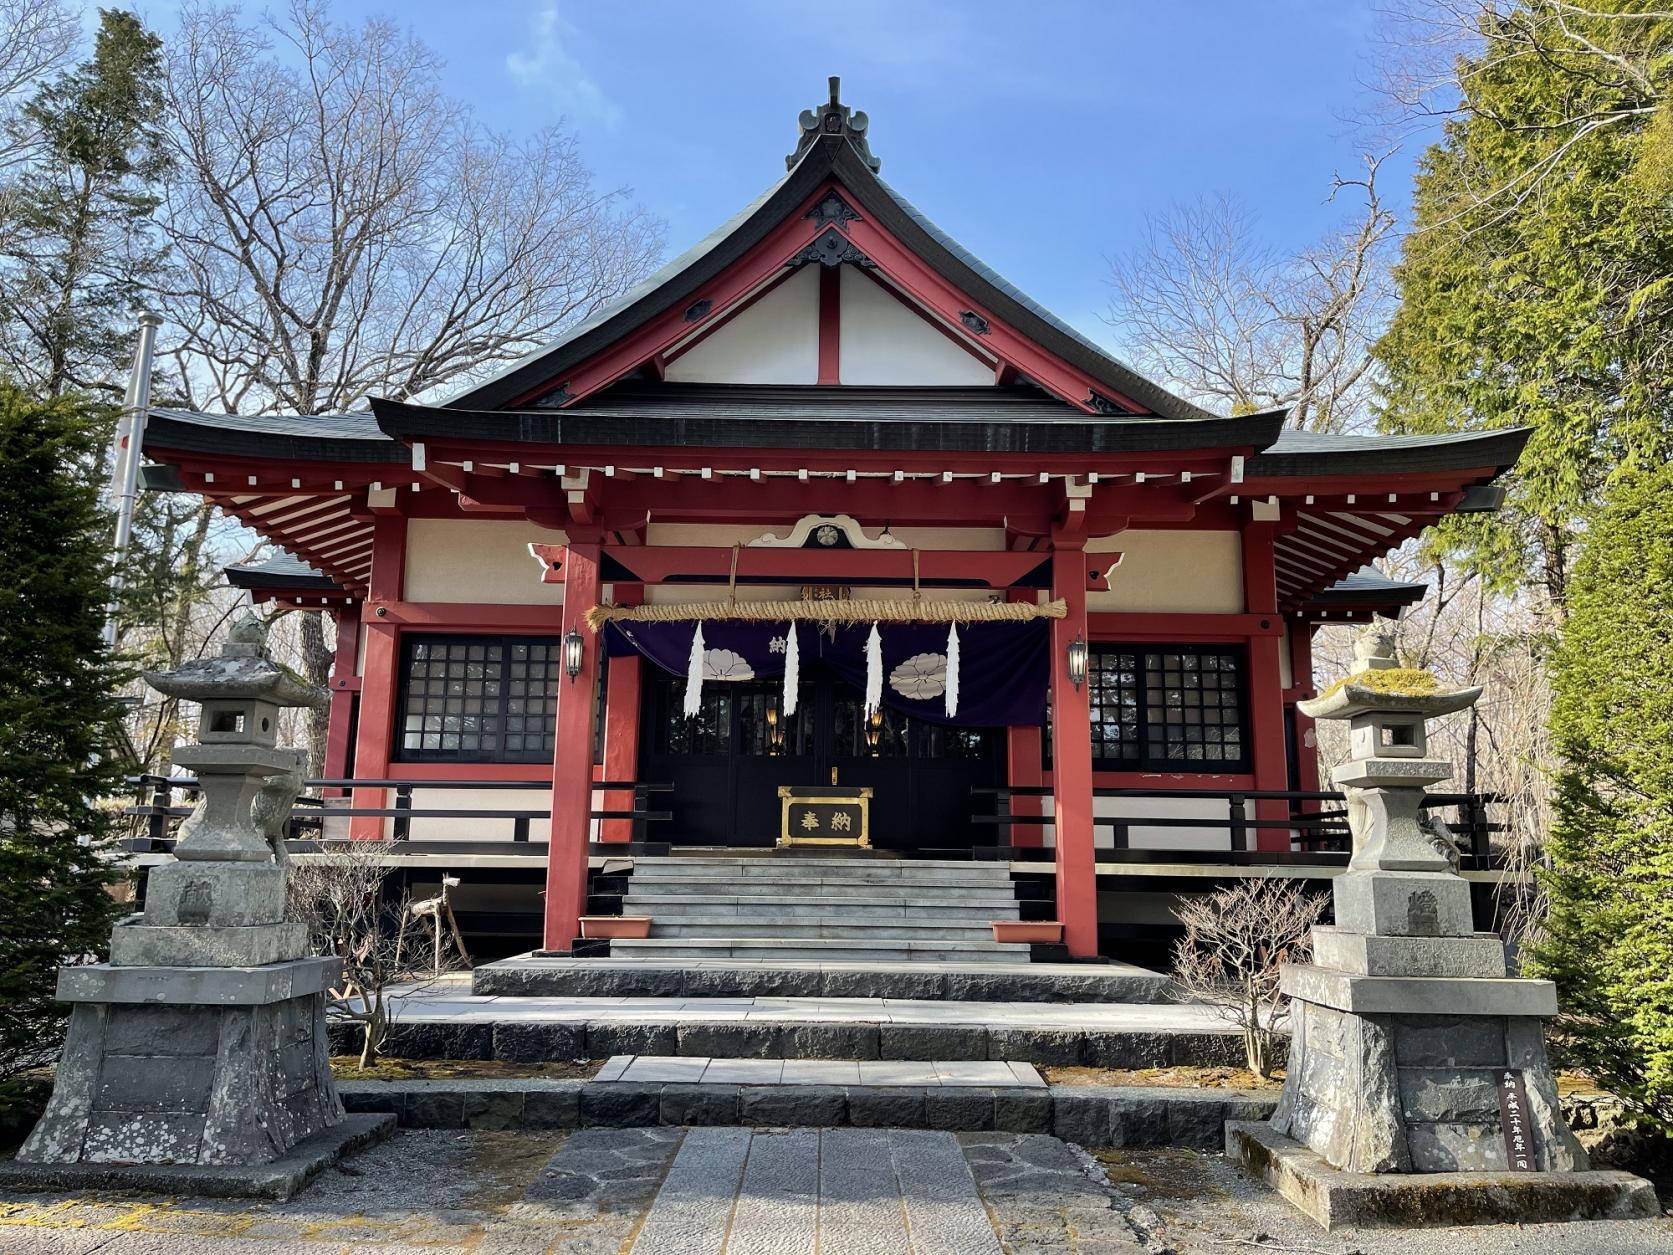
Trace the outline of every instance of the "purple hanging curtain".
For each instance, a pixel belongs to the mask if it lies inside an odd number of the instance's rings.
[[[1049,676],[1049,623],[1039,620],[960,625],[960,701],[957,716],[948,719],[945,708],[947,626],[943,624],[885,624],[880,627],[883,659],[882,704],[928,722],[958,726],[1038,726],[1044,722]],[[782,678],[788,634],[797,630],[803,673],[817,660],[843,680],[861,690],[865,681],[865,643],[870,624],[837,628],[833,637],[810,624],[746,623],[705,620],[705,682]],[[607,624],[602,635],[609,656],[640,654],[670,675],[685,677],[696,624],[617,621]]]

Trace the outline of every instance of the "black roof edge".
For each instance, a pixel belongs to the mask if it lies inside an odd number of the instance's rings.
[[[839,177],[863,209],[933,263],[937,271],[1024,334],[1110,390],[1126,395],[1164,418],[1216,418],[1056,327],[964,262],[917,223],[843,136],[823,136],[778,187],[725,241],[693,262],[691,266],[587,332],[470,391],[449,398],[457,407],[476,409],[499,406],[558,375],[686,299],[755,244],[827,177]]]
[[[1383,587],[1366,589],[1327,587],[1302,601],[1302,607],[1346,608],[1351,607],[1374,608],[1380,606],[1409,606],[1421,601],[1427,592],[1428,584],[1419,582],[1402,584],[1398,587]]]
[[[178,467],[164,463],[146,463],[140,467],[139,485],[143,490],[161,492],[184,492],[188,490],[180,478]]]
[[[397,443],[363,439],[341,438],[228,428],[184,421],[155,411],[148,418],[144,439],[145,449],[290,460],[373,463],[408,463],[411,454]]]
[[[866,420],[730,419],[675,417],[602,417],[579,410],[464,410],[373,399],[372,408],[381,429],[395,440],[442,437],[559,445],[622,445],[772,449],[850,449],[1011,454],[1089,453],[1222,448],[1264,449],[1277,438],[1285,418],[1284,412],[1186,421],[1152,416],[1115,420],[1065,422],[911,422]]]
[[[1441,439],[1429,444],[1392,445],[1368,438],[1364,448],[1283,451],[1270,449],[1255,456],[1246,467],[1247,477],[1287,477],[1354,473],[1369,470],[1381,472],[1412,472],[1456,470],[1477,467],[1493,467],[1496,476],[1514,465],[1532,433],[1532,428],[1511,428],[1480,433],[1468,438]]]
[[[257,588],[279,590],[346,593],[347,589],[331,577],[321,574],[305,575],[271,571],[262,564],[235,564],[222,568],[229,585],[243,589]]]

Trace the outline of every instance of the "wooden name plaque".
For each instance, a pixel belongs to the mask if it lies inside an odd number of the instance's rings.
[[[778,847],[809,845],[869,847],[869,806],[873,791],[869,786],[864,788],[805,786],[780,786],[778,791],[782,808],[782,823]]]

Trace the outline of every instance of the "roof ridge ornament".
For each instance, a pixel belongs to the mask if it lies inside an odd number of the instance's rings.
[[[799,116],[800,134],[795,151],[786,158],[786,169],[793,169],[811,147],[824,135],[844,136],[874,173],[880,170],[881,161],[871,154],[866,136],[869,120],[866,112],[851,110],[839,100],[840,76],[829,76],[829,101],[817,109],[803,110]]]

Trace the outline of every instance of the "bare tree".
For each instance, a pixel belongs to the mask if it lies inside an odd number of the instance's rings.
[[[1183,990],[1241,1029],[1248,1066],[1258,1077],[1269,1078],[1275,1065],[1279,1020],[1284,1000],[1279,988],[1280,967],[1284,962],[1304,962],[1310,953],[1309,933],[1327,903],[1326,895],[1309,892],[1302,881],[1265,878],[1244,880],[1213,893],[1181,899],[1174,912],[1187,934],[1175,946],[1173,978]]]
[[[198,408],[313,415],[354,409],[375,395],[403,398],[516,358],[618,296],[648,270],[661,251],[661,227],[620,190],[598,191],[569,131],[555,125],[522,142],[485,128],[442,90],[434,52],[389,24],[372,21],[353,29],[333,24],[322,4],[300,0],[280,16],[249,22],[230,9],[188,8],[170,47],[168,81],[177,167],[161,214],[174,269],[159,298],[176,334],[175,370],[188,402]],[[312,682],[325,683],[333,657],[318,615],[310,615],[303,632],[305,670]],[[323,753],[324,718],[312,735],[316,767]]]
[[[15,164],[27,159],[40,138],[31,131],[15,127],[17,111],[43,80],[66,63],[80,39],[79,14],[66,4],[45,0],[0,0],[0,177],[4,177]],[[4,223],[4,206],[0,204],[0,230]]]
[[[289,896],[291,916],[307,924],[314,953],[341,958],[343,965],[340,981],[327,992],[328,1015],[362,1025],[360,1068],[374,1063],[387,1042],[392,1021],[391,988],[416,976],[415,962],[427,956],[424,944],[406,945],[406,931],[415,925],[408,901],[388,901],[383,890],[388,873],[386,841],[338,841],[323,843],[320,852],[290,861]],[[439,949],[433,965],[438,975],[445,964]]]
[[[1207,200],[1149,218],[1144,245],[1111,264],[1112,303],[1106,320],[1128,340],[1140,366],[1203,403],[1243,414],[1287,405],[1297,428],[1337,432],[1361,421],[1371,376],[1370,348],[1386,319],[1390,296],[1385,248],[1395,221],[1380,199],[1376,182],[1380,158],[1367,155],[1364,177],[1335,180],[1332,198],[1352,190],[1363,202],[1353,220],[1312,247],[1288,256],[1258,242],[1253,216],[1228,196]]]

